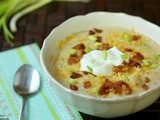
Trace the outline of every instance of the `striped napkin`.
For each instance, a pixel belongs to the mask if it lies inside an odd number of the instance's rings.
[[[25,112],[26,112],[26,120],[82,120],[82,118],[77,110],[63,101],[57,96],[55,94],[45,76],[40,64],[39,58],[39,54],[40,50],[36,43],[35,43],[28,45],[11,50],[5,51],[0,53],[0,120],[17,120],[22,102],[22,101],[21,97],[17,95],[14,91],[12,86],[13,82],[14,75],[17,69],[22,65],[28,63],[35,67],[39,72],[40,73],[41,81],[41,86],[38,93],[33,96],[32,96],[27,100]]]

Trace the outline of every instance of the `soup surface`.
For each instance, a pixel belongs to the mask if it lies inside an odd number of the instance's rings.
[[[56,55],[51,62],[51,72],[54,77],[65,86],[74,91],[83,94],[87,94],[93,96],[103,97],[107,98],[108,97],[112,98],[117,97],[130,95],[137,94],[152,88],[154,86],[160,84],[159,79],[160,81],[160,46],[149,38],[141,34],[137,33],[133,30],[129,30],[122,28],[109,28],[95,28],[70,35],[63,40],[62,40],[57,44],[59,51]]]

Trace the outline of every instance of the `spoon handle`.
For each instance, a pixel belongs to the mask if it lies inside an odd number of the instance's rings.
[[[26,120],[24,119],[25,117],[25,111],[24,113],[25,109],[26,99],[27,98],[23,97],[22,102],[21,111],[20,109],[19,119],[17,120]]]

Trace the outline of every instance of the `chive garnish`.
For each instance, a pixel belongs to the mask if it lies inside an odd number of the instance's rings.
[[[154,63],[155,64],[152,64],[148,67],[155,69],[159,66],[158,64]]]
[[[106,60],[107,60],[108,55],[107,51],[104,50],[103,53],[103,59]]]
[[[98,48],[102,43],[95,42],[94,44],[94,48]]]
[[[155,57],[154,55],[154,59],[158,61],[160,60],[160,55],[156,55]]]
[[[89,66],[87,66],[88,70],[91,72],[94,70]]]
[[[74,55],[77,51],[73,49],[72,49],[67,52],[71,55]]]
[[[123,37],[126,42],[130,42],[131,40],[130,35],[129,37],[128,33],[124,32],[123,35]]]
[[[90,36],[89,34],[88,39],[94,42],[96,42],[97,38],[95,36],[91,35]]]
[[[146,66],[148,66],[152,64],[147,60],[142,60],[142,63]]]
[[[92,62],[91,63],[93,64],[97,61],[94,59],[90,61]]]
[[[92,48],[88,46],[86,46],[86,52],[88,53],[92,51]]]
[[[128,55],[124,54],[122,55],[121,56],[122,60],[126,60],[130,57]]]
[[[122,80],[127,83],[130,81],[128,77],[129,76],[123,75],[122,76]]]
[[[72,84],[76,84],[77,82],[77,80],[70,78],[68,79],[68,83]]]

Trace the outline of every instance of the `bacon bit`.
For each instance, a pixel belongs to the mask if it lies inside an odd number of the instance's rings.
[[[133,66],[137,64],[137,59],[136,58],[132,58],[129,62],[128,65]]]
[[[135,52],[133,58],[135,58],[139,61],[143,60],[144,58],[144,57],[141,53],[137,52]]]
[[[89,81],[85,81],[83,85],[84,88],[89,89],[91,86],[91,82]]]
[[[137,68],[141,68],[141,64],[138,62],[136,61],[138,60],[132,59],[129,61],[129,65],[132,66],[136,67]]]
[[[137,62],[138,63],[136,63],[133,65],[137,68],[141,68],[141,64]]]
[[[144,82],[146,83],[150,82],[150,79],[147,77],[146,76]]]
[[[78,87],[76,85],[70,84],[70,89],[76,91],[78,90]]]
[[[98,48],[101,50],[106,50],[110,49],[110,48],[109,44],[105,43],[104,43]]]
[[[145,91],[149,89],[149,86],[145,84],[143,84],[142,87],[143,90]]]
[[[128,65],[137,67],[141,67],[140,61],[141,62],[144,58],[144,57],[141,53],[137,52],[135,52],[134,55],[131,60],[130,60]]]
[[[118,81],[113,84],[115,94],[121,94],[122,92],[122,84],[125,82],[121,81]]]
[[[94,31],[98,33],[101,33],[102,31],[102,30],[95,28],[94,27]]]
[[[128,95],[132,93],[132,89],[130,88],[128,84],[124,84],[123,83],[122,88],[126,95]]]
[[[130,52],[134,51],[133,50],[129,48],[125,48],[125,51]]]
[[[89,30],[89,35],[94,35],[96,33],[92,30]]]
[[[82,75],[78,73],[74,72],[73,71],[70,77],[70,78],[74,78],[73,79],[82,77]]]
[[[136,40],[135,41],[140,39],[142,36],[138,35],[133,35],[132,38],[132,40]]]
[[[102,37],[100,36],[95,37],[97,38],[96,42],[102,42]]]
[[[101,95],[105,95],[109,93],[112,89],[113,88],[113,84],[110,80],[106,79],[105,80],[103,84],[102,84],[99,90],[99,94]]]
[[[70,56],[68,60],[68,64],[71,65],[78,63],[80,61],[80,57],[76,56]]]
[[[129,71],[130,67],[126,65],[122,65],[124,66],[121,65],[119,66],[114,66],[113,69],[114,72],[124,72]]]
[[[125,62],[122,63],[125,64],[121,67],[122,66],[116,66],[115,68],[115,72],[124,72],[129,70],[131,66],[132,67],[135,66],[133,67],[137,67],[141,68],[141,64],[139,62],[138,63],[136,58],[131,58],[133,59],[130,59],[129,63]],[[116,67],[117,67],[117,68],[116,69]],[[119,67],[119,68],[118,69],[118,67]]]
[[[74,49],[79,50],[84,50],[85,49],[85,45],[82,43],[80,43],[76,45],[72,48]]]
[[[128,95],[132,93],[132,89],[130,88],[128,84],[123,81],[118,81],[114,83],[113,82],[114,93],[117,94],[122,94],[123,90],[124,92],[124,93]]]

